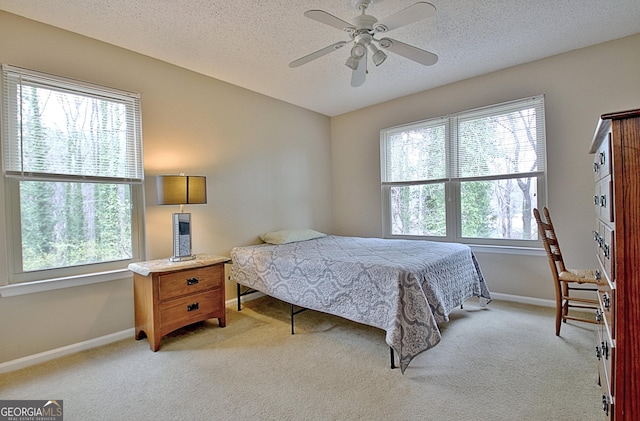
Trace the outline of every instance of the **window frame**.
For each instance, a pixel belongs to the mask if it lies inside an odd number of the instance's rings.
[[[532,225],[532,239],[503,239],[466,237],[462,237],[461,202],[461,182],[479,180],[504,180],[508,178],[522,178],[526,176],[536,179],[536,204],[531,208],[547,206],[547,185],[546,124],[544,112],[544,94],[496,104],[382,129],[380,135],[381,200],[382,204],[382,230],[384,238],[407,239],[464,243],[473,246],[482,247],[483,251],[488,251],[507,248],[534,249],[540,248],[540,242],[535,221]],[[502,175],[464,178],[451,173],[457,170],[452,163],[457,151],[458,140],[457,135],[457,122],[466,117],[516,106],[520,104],[525,108],[530,108],[533,103],[537,113],[537,121],[542,127],[536,126],[537,140],[537,154],[538,160],[542,159],[541,170],[530,172],[522,172],[508,176]],[[441,124],[445,126],[446,167],[446,174],[444,178],[430,180],[408,181],[387,181],[387,138],[393,134],[418,128],[434,127]],[[444,183],[445,201],[445,212],[446,236],[441,236],[392,234],[391,187],[408,186],[424,184],[439,184]]]
[[[142,120],[139,94],[3,64],[2,73],[0,112],[3,128],[0,134],[1,145],[0,154],[3,180],[1,193],[4,201],[4,212],[0,212],[0,223],[4,229],[7,260],[5,279],[0,279],[0,295],[5,296],[18,295],[22,293],[36,292],[123,278],[127,272],[128,263],[143,260],[145,253],[144,231],[145,223],[144,194],[144,173],[142,155]],[[90,177],[78,175],[33,174],[25,172],[20,175],[6,167],[4,158],[8,147],[6,143],[12,141],[11,124],[7,123],[9,115],[10,90],[5,79],[5,72],[16,73],[46,80],[66,92],[76,91],[80,94],[89,96],[102,95],[109,101],[122,100],[126,103],[135,125],[133,136],[136,147],[134,158],[140,167],[135,171],[140,175],[136,178],[122,177]],[[22,261],[22,236],[20,206],[20,181],[75,182],[85,183],[94,182],[129,186],[131,205],[131,258],[94,263],[29,271],[24,271]],[[26,289],[20,286],[30,284]],[[15,292],[22,289],[26,292]]]

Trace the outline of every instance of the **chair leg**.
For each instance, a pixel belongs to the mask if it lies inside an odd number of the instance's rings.
[[[563,309],[562,300],[558,298],[556,300],[556,318],[555,322],[556,332],[556,336],[560,336],[560,334],[561,322],[563,318],[562,315]]]
[[[562,307],[562,318],[564,323],[566,323],[566,317],[568,316],[569,306],[569,301],[567,300],[565,300]]]

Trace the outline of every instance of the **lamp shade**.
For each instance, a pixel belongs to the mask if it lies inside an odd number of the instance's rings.
[[[157,184],[157,204],[162,205],[205,204],[207,203],[206,184],[206,177],[202,176],[168,175],[157,176],[156,182]]]

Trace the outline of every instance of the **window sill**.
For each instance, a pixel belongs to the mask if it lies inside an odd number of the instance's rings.
[[[470,247],[473,252],[482,253],[495,254],[521,255],[546,257],[546,251],[542,246],[542,242],[539,242],[540,246],[530,246],[532,247],[513,245],[496,245],[472,243],[462,241],[458,242],[444,238],[409,236],[386,236],[385,239],[404,239],[421,241],[452,242],[466,245]]]
[[[0,296],[4,298],[9,297],[29,294],[49,291],[66,288],[81,286],[110,281],[124,279],[131,276],[131,272],[126,269],[120,269],[111,271],[97,273],[78,276],[50,279],[16,284],[11,284],[0,287]]]
[[[546,252],[544,248],[525,247],[509,246],[476,245],[472,244],[466,244],[471,248],[473,252],[482,253],[501,254],[518,255],[539,256],[546,257]]]

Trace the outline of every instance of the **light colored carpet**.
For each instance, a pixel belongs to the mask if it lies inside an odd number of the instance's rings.
[[[269,297],[263,297],[246,303],[240,313],[233,307],[227,308],[227,328],[219,328],[216,321],[202,322],[177,331],[164,339],[158,352],[151,352],[146,341],[125,340],[24,369],[0,375],[0,399],[53,399],[64,400],[64,420],[492,420],[602,420],[594,349],[596,337],[594,325],[568,322],[562,326],[562,338],[554,335],[553,309],[495,301],[482,309],[474,299],[453,312],[450,322],[442,326],[443,342],[414,359],[405,374],[389,368],[389,350],[384,341],[384,331],[321,313],[308,311],[296,316],[296,335],[290,334],[288,305]]]

